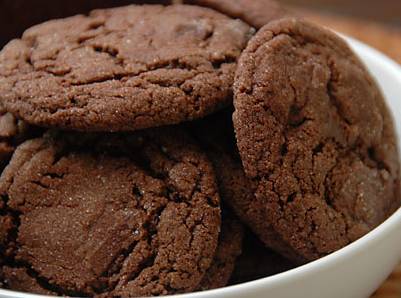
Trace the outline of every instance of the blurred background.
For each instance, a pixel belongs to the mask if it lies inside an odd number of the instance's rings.
[[[324,13],[337,14],[352,17],[364,18],[364,19],[378,22],[382,22],[389,25],[401,26],[401,0],[283,0],[282,3],[286,3],[294,5],[306,7],[320,11]]]
[[[280,0],[284,5],[291,6],[296,11],[314,21],[338,31],[356,38],[380,50],[401,64],[401,0]]]
[[[294,6],[296,10],[300,9],[313,18],[323,16],[319,21],[335,28],[343,27],[341,31],[356,33],[359,29],[371,31],[378,28],[396,34],[401,34],[401,0],[277,0],[284,4]],[[153,2],[162,2],[155,0],[46,0],[0,0],[0,48],[12,38],[18,37],[22,34],[23,30],[32,25],[53,18],[57,18],[71,15],[79,13],[85,13],[94,8],[107,7],[123,5],[130,3]],[[373,33],[373,38],[378,38],[378,43],[382,42],[377,33]],[[355,22],[357,29],[352,28]],[[362,31],[362,35],[367,34]],[[399,57],[401,62],[401,54]]]

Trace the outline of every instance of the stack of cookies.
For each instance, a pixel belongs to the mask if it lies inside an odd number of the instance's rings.
[[[332,253],[364,235],[381,223],[400,206],[398,152],[392,120],[380,90],[364,66],[343,40],[332,32],[299,18],[292,17],[276,3],[269,0],[247,1],[193,0],[185,4],[157,5],[137,5],[93,11],[89,14],[50,21],[27,29],[21,38],[10,41],[0,53],[0,161],[3,166],[0,182],[0,283],[3,288],[49,295],[89,297],[129,297],[177,294],[216,288],[271,275]]]

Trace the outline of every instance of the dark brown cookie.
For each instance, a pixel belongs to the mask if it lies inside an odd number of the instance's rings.
[[[193,4],[212,8],[231,17],[240,19],[258,29],[273,20],[281,18],[290,14],[287,10],[274,0],[210,0],[185,0],[182,2],[189,4]]]
[[[230,108],[197,121],[194,121],[188,124],[190,131],[203,147],[209,158],[212,162],[216,175],[220,194],[222,199],[247,226],[259,236],[266,246],[290,258],[299,262],[305,261],[285,243],[271,225],[265,221],[265,209],[263,205],[259,206],[255,204],[255,192],[257,188],[257,183],[245,175],[237,149],[232,120],[232,114],[233,110]]]
[[[175,123],[201,117],[222,107],[231,101],[232,85],[237,59],[253,31],[248,25],[207,8],[182,5],[166,6],[154,5],[132,6],[93,11],[89,16],[78,16],[47,22],[28,29],[21,39],[11,41],[0,54],[0,93],[7,109],[28,122],[41,126],[51,126],[88,131],[124,131]]]
[[[14,225],[12,216],[9,215],[2,212],[2,214],[0,217],[0,246],[1,252],[5,252],[5,245],[7,242],[7,238]],[[0,211],[3,211],[5,207],[3,201],[0,201]]]
[[[220,228],[220,214],[219,199],[211,166],[203,154],[191,140],[176,128],[137,132],[136,134],[118,135],[98,135],[87,137],[78,134],[57,136],[31,140],[19,146],[0,180],[0,192],[6,206],[5,212],[15,219],[14,233],[7,237],[6,264],[6,287],[34,291],[40,288],[60,295],[77,296],[95,296],[100,295],[124,297],[160,295],[193,291],[200,283],[214,256]],[[38,287],[30,286],[34,278]],[[27,284],[19,285],[19,281],[28,280]]]
[[[20,120],[0,106],[0,171],[6,165],[14,151],[17,145],[30,138],[33,138],[39,135],[42,131],[38,128],[35,128]]]
[[[236,263],[238,256],[241,255],[242,250],[243,232],[243,225],[236,219],[230,216],[228,218],[223,215],[222,224],[218,245],[212,264],[206,273],[198,289],[201,290],[205,290],[218,288],[226,286],[230,279]]]
[[[264,224],[271,225],[284,242],[306,260],[312,260],[330,253],[361,237],[382,222],[401,203],[397,191],[399,183],[399,161],[392,120],[380,90],[363,65],[343,40],[330,31],[302,20],[292,19],[283,19],[269,23],[257,33],[241,56],[236,76],[234,105],[236,110],[233,116],[238,146],[245,172],[249,178],[257,183],[254,202],[250,205],[264,213]]]
[[[14,227],[13,217],[9,215],[4,212],[4,208],[5,208],[2,201],[0,199],[0,288],[4,287],[3,286],[4,275],[3,272],[2,267],[4,263],[5,259],[4,257],[6,249],[6,245]]]
[[[13,268],[6,266],[0,269],[3,271],[3,276],[4,282],[8,288],[15,290],[13,291],[26,292],[33,293],[43,295],[56,296],[57,293],[46,289],[46,288],[41,286],[40,282],[37,276],[32,276],[28,273],[30,269],[24,268]]]
[[[296,264],[267,248],[264,245],[254,234],[247,230],[244,237],[242,254],[237,260],[234,271],[229,283],[230,285],[242,283],[266,277],[287,271],[296,267]]]

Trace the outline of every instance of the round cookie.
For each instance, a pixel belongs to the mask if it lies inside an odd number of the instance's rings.
[[[223,215],[221,230],[215,256],[210,267],[207,271],[203,279],[198,288],[198,290],[205,290],[218,288],[226,286],[230,279],[236,263],[237,258],[241,255],[242,249],[243,235],[244,233],[242,224],[236,219],[230,215]]]
[[[57,127],[87,131],[125,131],[176,123],[201,117],[222,107],[231,101],[233,79],[237,60],[253,31],[248,25],[207,8],[182,5],[163,6],[159,5],[133,5],[113,9],[95,10],[88,16],[80,15],[64,19],[50,21],[28,29],[21,39],[11,41],[0,53],[0,94],[7,109],[29,123],[47,127]]]
[[[63,134],[28,141],[18,147],[9,165],[2,174],[0,181],[0,193],[7,207],[5,211],[15,220],[14,233],[8,236],[5,267],[6,287],[34,291],[40,288],[60,295],[75,296],[111,296],[125,297],[159,295],[189,292],[196,289],[212,262],[217,244],[220,227],[220,215],[219,198],[213,172],[208,160],[192,141],[177,128],[166,128],[123,135],[109,134],[88,136],[77,134]],[[34,288],[25,273],[36,281]],[[18,283],[27,279],[27,285]]]
[[[284,7],[274,0],[234,0],[185,0],[182,2],[189,4],[193,4],[208,7],[214,9],[231,17],[240,19],[253,27],[258,29],[273,20],[281,18],[285,16],[289,16],[290,14]]]
[[[233,121],[239,150],[246,175],[257,183],[254,201],[251,206],[263,209],[266,225],[272,225],[277,234],[301,257],[312,260],[330,253],[361,237],[379,224],[400,206],[400,196],[397,191],[399,184],[399,160],[392,120],[380,90],[361,62],[343,40],[330,31],[302,20],[288,18],[271,22],[260,30],[250,42],[241,56],[236,75]]]

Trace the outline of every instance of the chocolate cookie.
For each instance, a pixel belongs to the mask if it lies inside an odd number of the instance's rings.
[[[234,1],[230,0],[184,0],[183,3],[194,4],[212,8],[231,17],[240,19],[258,29],[273,20],[281,18],[291,14],[275,0],[238,0]]]
[[[204,148],[213,164],[218,184],[219,191],[222,199],[247,226],[259,236],[266,246],[298,262],[305,261],[283,241],[278,233],[276,233],[271,224],[265,220],[265,210],[263,204],[258,206],[255,202],[255,192],[257,188],[257,183],[245,175],[237,149],[232,120],[232,108],[214,114],[203,119],[189,123],[189,129],[195,137]]]
[[[261,29],[251,41],[241,56],[236,74],[234,103],[235,111],[233,118],[239,150],[246,175],[257,183],[254,202],[250,206],[262,210],[266,224],[271,225],[284,242],[306,260],[312,260],[330,253],[361,237],[386,219],[400,204],[400,196],[397,191],[399,183],[399,161],[392,119],[378,87],[363,65],[343,40],[330,31],[302,20],[292,19],[282,19],[270,23]]]
[[[17,145],[30,138],[33,138],[37,136],[41,133],[41,129],[33,127],[22,121],[18,119],[13,115],[0,106],[0,169],[2,170],[9,160]]]
[[[125,297],[159,295],[189,292],[197,288],[209,267],[214,256],[220,228],[220,211],[218,194],[212,169],[204,155],[187,136],[175,128],[139,132],[135,134],[83,136],[79,134],[52,136],[28,141],[18,147],[9,165],[0,178],[0,193],[7,207],[1,211],[14,219],[13,233],[7,237],[6,249],[5,281],[8,288],[37,292],[39,288],[65,296],[102,296]]]
[[[238,257],[242,253],[243,230],[242,224],[236,219],[230,216],[228,218],[223,215],[222,224],[218,245],[212,264],[206,273],[198,289],[201,290],[205,290],[218,288],[226,286],[231,277],[233,271]]]
[[[229,284],[232,285],[251,281],[270,276],[287,271],[296,267],[295,263],[285,258],[273,251],[265,247],[265,246],[254,234],[247,230],[244,237],[242,255],[236,260],[235,269],[230,280]]]
[[[0,199],[0,288],[4,287],[3,283],[4,277],[3,270],[2,266],[3,266],[5,260],[4,256],[6,248],[6,245],[8,241],[8,238],[12,231],[14,226],[13,218],[9,215],[8,216],[5,212],[1,212],[4,210],[4,206],[2,201]]]
[[[41,287],[41,282],[39,281],[37,276],[33,276],[29,275],[32,274],[30,270],[26,268],[13,268],[6,266],[0,269],[3,271],[3,279],[7,287],[15,291],[33,293],[43,295],[53,296],[57,296],[57,293],[46,289],[45,286]]]
[[[194,6],[178,5],[170,6],[150,5],[132,6],[93,11],[89,16],[78,16],[47,22],[31,28],[25,32],[22,38],[9,43],[0,54],[0,93],[8,110],[30,123],[46,127],[50,126],[88,131],[125,131],[176,123],[204,116],[229,103],[231,99],[233,78],[237,59],[253,31],[249,26],[238,20],[234,20],[210,9]]]

